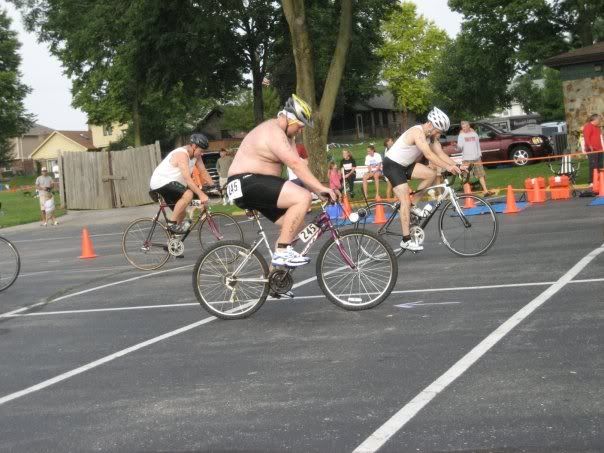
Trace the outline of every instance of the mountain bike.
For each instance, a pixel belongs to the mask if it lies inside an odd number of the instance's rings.
[[[322,291],[328,299],[337,306],[347,310],[362,310],[377,306],[389,296],[396,282],[398,274],[398,263],[390,246],[373,232],[356,229],[338,230],[332,223],[325,209],[327,202],[323,202],[317,217],[299,233],[296,240],[305,244],[301,253],[306,256],[319,238],[326,233],[329,237],[318,254],[316,265],[317,280]],[[263,243],[272,258],[273,252],[256,211],[249,211],[248,215],[255,220],[258,226],[258,237],[251,245],[238,241],[225,241],[215,244],[203,252],[194,267],[193,284],[195,295],[201,306],[211,314],[223,319],[236,319],[249,317],[260,308],[270,294],[276,297],[288,296],[294,283],[293,276],[294,269],[282,266],[270,268],[258,248]]]
[[[495,242],[498,232],[498,222],[494,211],[489,202],[478,196],[471,194],[457,194],[452,188],[455,178],[451,173],[443,172],[444,182],[421,190],[417,193],[424,194],[432,190],[441,192],[430,205],[432,209],[426,216],[420,217],[410,212],[410,233],[420,245],[424,243],[426,226],[440,209],[437,226],[440,237],[445,246],[456,255],[464,257],[474,257],[484,254]],[[357,229],[365,228],[369,225],[375,225],[375,231],[381,238],[386,238],[399,258],[406,250],[399,246],[403,236],[399,219],[401,201],[392,202],[379,201],[368,204],[366,208],[361,208],[358,212],[360,219],[355,225]],[[384,223],[375,224],[377,210],[382,210],[385,219],[377,218]]]
[[[176,257],[182,256],[184,252],[184,242],[199,223],[198,239],[203,251],[218,241],[230,240],[243,241],[244,237],[241,227],[233,217],[225,213],[213,212],[210,206],[197,200],[193,200],[189,206],[194,210],[200,209],[199,216],[195,219],[186,233],[182,234],[174,233],[167,228],[169,222],[165,211],[168,207],[162,197],[158,196],[159,206],[157,214],[152,218],[139,218],[130,223],[124,233],[122,240],[122,250],[128,262],[138,269],[145,270],[156,270],[163,266],[171,256]],[[164,222],[159,221],[162,214]]]
[[[0,237],[0,292],[5,290],[11,286],[14,283],[18,276],[20,271],[20,256],[15,246],[7,239]]]

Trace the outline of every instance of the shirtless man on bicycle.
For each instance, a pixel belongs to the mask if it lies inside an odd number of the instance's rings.
[[[416,161],[423,156],[438,167],[442,167],[454,174],[461,174],[461,169],[455,163],[443,150],[438,140],[439,136],[447,131],[450,126],[450,121],[447,115],[439,109],[435,107],[428,113],[427,120],[424,124],[413,126],[400,136],[386,153],[383,163],[383,173],[392,184],[394,192],[401,204],[400,215],[403,237],[399,247],[412,251],[423,251],[423,246],[410,236],[410,211],[419,217],[426,216],[425,212],[414,205],[416,196],[410,197],[409,179],[420,179],[418,190],[431,186],[437,175],[437,171]]]
[[[247,134],[239,147],[228,173],[227,194],[240,208],[257,210],[267,218],[282,227],[272,259],[272,264],[295,267],[309,263],[309,258],[301,255],[292,248],[291,244],[300,230],[312,200],[310,191],[282,178],[282,164],[291,168],[304,185],[318,195],[327,192],[333,201],[337,197],[330,188],[323,185],[311,172],[306,162],[300,158],[296,149],[295,138],[305,126],[312,127],[311,110],[309,105],[294,94],[287,101],[283,109],[278,114],[276,119],[270,119],[257,126]]]
[[[175,234],[185,234],[189,225],[181,223],[185,216],[187,206],[191,203],[193,197],[197,196],[202,203],[208,202],[208,197],[194,181],[191,175],[195,165],[200,172],[203,182],[207,184],[213,184],[213,180],[207,171],[201,158],[203,151],[207,149],[209,145],[207,137],[200,133],[195,133],[190,136],[189,144],[175,149],[169,153],[155,169],[150,180],[150,191],[161,195],[167,204],[172,210],[172,223],[167,227]]]

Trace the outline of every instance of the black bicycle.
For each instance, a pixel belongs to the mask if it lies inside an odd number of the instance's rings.
[[[464,257],[474,257],[484,254],[495,242],[498,232],[498,222],[494,211],[489,202],[478,196],[469,193],[457,194],[452,187],[456,177],[445,171],[443,184],[427,187],[417,193],[424,194],[431,190],[440,193],[433,202],[429,203],[431,210],[427,215],[420,217],[410,212],[410,233],[419,245],[424,243],[426,226],[440,209],[437,226],[442,241],[447,248],[455,254]],[[382,237],[387,238],[398,258],[407,250],[399,246],[403,236],[399,219],[401,202],[399,201],[393,203],[382,201],[368,203],[367,208],[361,208],[358,212],[360,220],[355,224],[357,228],[375,228],[376,233]]]
[[[15,246],[7,239],[0,237],[0,292],[5,290],[11,286],[16,280],[20,271],[20,256]]]

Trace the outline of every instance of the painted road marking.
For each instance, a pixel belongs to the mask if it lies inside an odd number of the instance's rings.
[[[604,251],[604,243],[583,258],[552,285],[513,315],[463,357],[431,384],[422,391],[381,426],[356,448],[352,453],[364,453],[375,452],[380,448],[418,413],[424,407],[468,369],[519,324],[560,290],[585,268],[588,264]]]
[[[10,317],[11,315],[32,309],[41,306],[43,306],[80,295],[92,292],[109,287],[118,285],[154,276],[187,268],[193,267],[193,264],[151,273],[107,284],[98,286],[74,293],[65,295],[46,302],[46,301],[35,303],[6,313],[0,314],[0,318]]]
[[[76,236],[52,237],[42,238],[38,239],[18,240],[11,240],[11,242],[16,243],[20,243],[39,242],[43,241],[46,242],[50,240],[55,241],[55,240],[70,239],[76,239],[81,238],[81,233]],[[96,237],[109,236],[113,236],[118,235],[123,236],[123,232],[118,233],[114,233],[94,234],[89,236],[92,238]]]
[[[180,307],[198,306],[197,301],[192,303],[172,304],[151,305],[124,307],[118,307],[94,309],[70,310],[61,310],[49,312],[23,313],[6,313],[0,316],[15,318],[20,317],[87,313],[134,310]],[[530,286],[545,286],[554,284],[556,282],[538,282],[534,283],[527,283],[466,287],[433,288],[410,290],[393,291],[392,294],[398,294],[424,292],[425,293],[434,292],[464,290],[476,290],[505,287]],[[268,301],[295,302],[299,300],[321,299],[326,297],[322,294],[318,295],[297,296],[293,299],[285,299],[269,297]],[[604,282],[604,278],[593,279],[573,280],[568,284],[579,283]],[[423,303],[419,305],[459,304],[461,302],[435,302],[433,303]],[[395,307],[408,308],[406,305],[418,304],[416,302],[394,305]],[[296,285],[299,286],[305,282],[313,281],[309,279]]]
[[[418,302],[402,303],[404,304],[393,305],[396,307],[408,309],[408,308],[412,308],[430,305],[442,305],[459,304],[462,302],[430,302],[416,301]]]

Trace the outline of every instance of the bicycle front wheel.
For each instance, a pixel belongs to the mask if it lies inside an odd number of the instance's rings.
[[[193,284],[194,292],[198,301],[204,309],[213,315],[223,319],[236,319],[245,318],[256,312],[265,301],[269,292],[269,284],[268,279],[269,269],[267,263],[257,250],[250,254],[248,245],[239,241],[222,241],[215,244],[202,253],[194,267],[193,276]]]
[[[449,201],[444,207],[440,215],[439,224],[439,230],[443,243],[455,254],[464,257],[474,257],[484,254],[495,242],[498,231],[498,222],[494,211],[489,203],[478,196],[466,194],[455,197],[461,211],[459,211],[453,202]]]
[[[151,218],[142,218],[134,221],[126,228],[122,240],[122,250],[127,261],[135,267],[142,270],[154,270],[163,266],[168,260],[170,256],[168,248],[169,236],[167,229],[160,223]]]
[[[0,238],[0,292],[7,289],[9,287],[14,283],[18,276],[20,271],[20,257],[18,251],[11,242],[3,238]]]
[[[325,243],[319,253],[316,266],[317,279],[322,291],[331,302],[338,306],[347,310],[361,310],[375,307],[385,300],[390,294],[397,280],[398,272],[398,262],[391,248],[383,239],[373,232],[356,229],[351,229],[340,232],[338,241],[330,240]]]
[[[203,251],[207,249],[218,241],[225,241],[227,240],[244,242],[243,232],[237,221],[231,216],[224,213],[215,212],[207,214],[201,223],[197,234]]]

